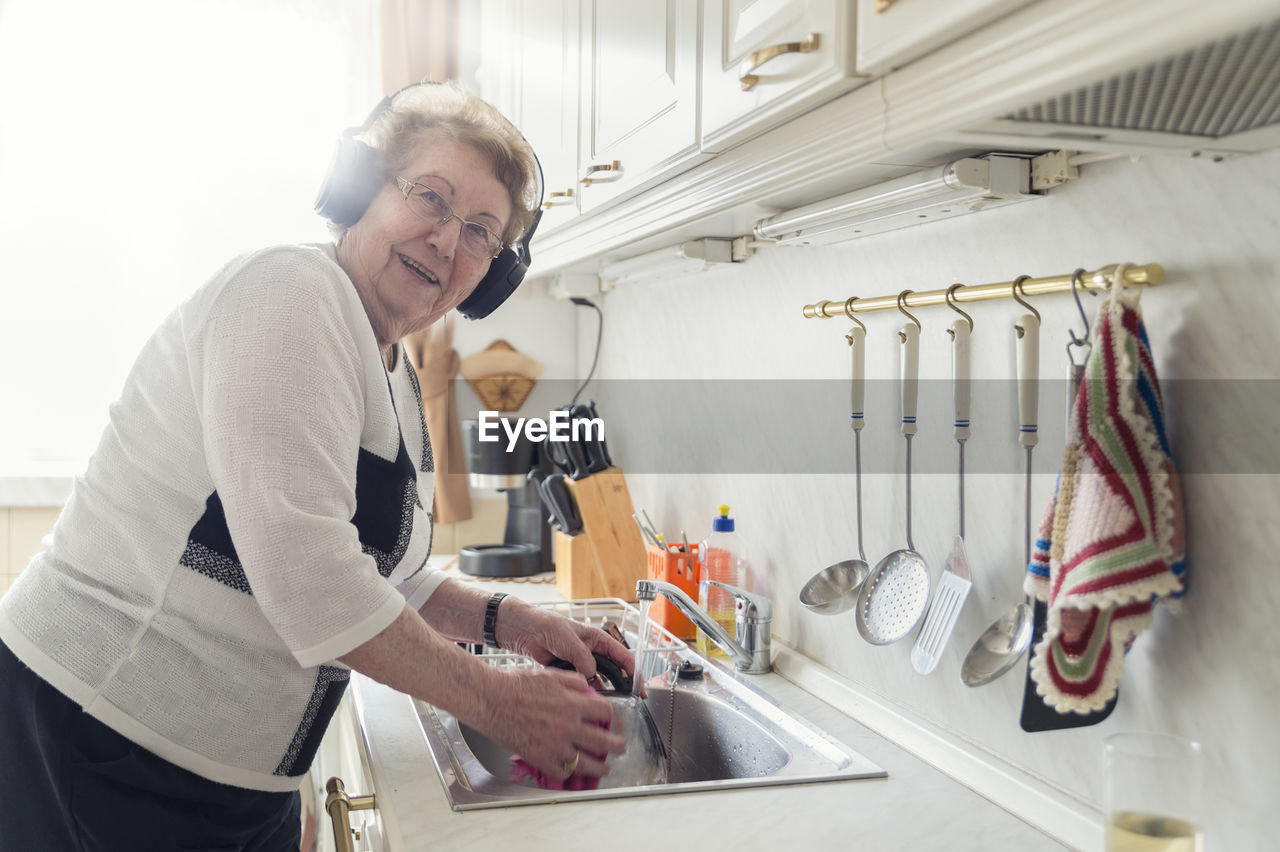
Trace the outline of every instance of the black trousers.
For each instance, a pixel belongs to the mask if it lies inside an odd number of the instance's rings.
[[[0,852],[124,852],[180,850],[210,852],[297,852],[300,842],[299,794],[262,792],[215,783],[172,764],[103,725],[21,663],[4,644],[0,642],[0,803]]]

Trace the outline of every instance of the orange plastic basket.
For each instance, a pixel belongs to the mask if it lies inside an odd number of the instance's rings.
[[[646,544],[647,570],[648,579],[667,582],[681,589],[695,601],[698,599],[699,563],[698,544],[690,544],[688,552],[661,549]],[[659,595],[650,607],[649,619],[660,625],[677,638],[689,640],[696,638],[697,627],[675,607],[665,596]]]

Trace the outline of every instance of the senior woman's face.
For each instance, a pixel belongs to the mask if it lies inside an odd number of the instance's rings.
[[[507,188],[495,177],[489,161],[475,148],[440,135],[428,134],[419,143],[416,155],[398,177],[432,188],[457,214],[443,225],[419,217],[409,206],[391,175],[361,219],[346,232],[337,249],[338,261],[355,284],[380,345],[384,348],[406,336],[429,326],[470,295],[489,268],[491,258],[472,255],[460,242],[462,219],[485,226],[496,234],[501,234],[512,213]]]

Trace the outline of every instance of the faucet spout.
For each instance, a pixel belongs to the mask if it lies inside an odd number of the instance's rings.
[[[730,592],[735,598],[737,638],[730,636],[719,623],[697,604],[680,588],[667,582],[652,580],[638,580],[636,589],[638,600],[653,601],[660,593],[732,658],[737,670],[751,674],[762,674],[770,671],[772,604],[768,599],[741,589],[714,581],[707,581]]]

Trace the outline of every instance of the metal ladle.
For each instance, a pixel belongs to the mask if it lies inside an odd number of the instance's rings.
[[[1013,297],[1031,311],[1031,315],[1022,315],[1015,326],[1017,337],[1017,363],[1020,427],[1019,442],[1026,449],[1025,502],[1025,554],[1023,565],[1024,572],[1031,559],[1031,507],[1032,451],[1038,440],[1038,360],[1040,317],[1038,311],[1020,297],[1021,283],[1030,276],[1021,276],[1013,282]],[[989,627],[978,639],[967,654],[961,669],[961,679],[967,686],[977,687],[995,680],[1011,669],[1028,649],[1034,632],[1034,607],[1029,595],[1024,595],[1024,600]]]
[[[866,560],[863,543],[860,434],[864,424],[865,370],[865,325],[853,315],[851,304],[857,297],[848,300],[845,305],[846,313],[858,326],[850,329],[846,336],[850,349],[850,416],[855,438],[855,483],[857,507],[857,526],[858,558],[844,560],[831,565],[816,574],[805,584],[800,593],[801,603],[812,612],[828,615],[840,614],[851,608],[857,600],[859,591],[871,570]]]

